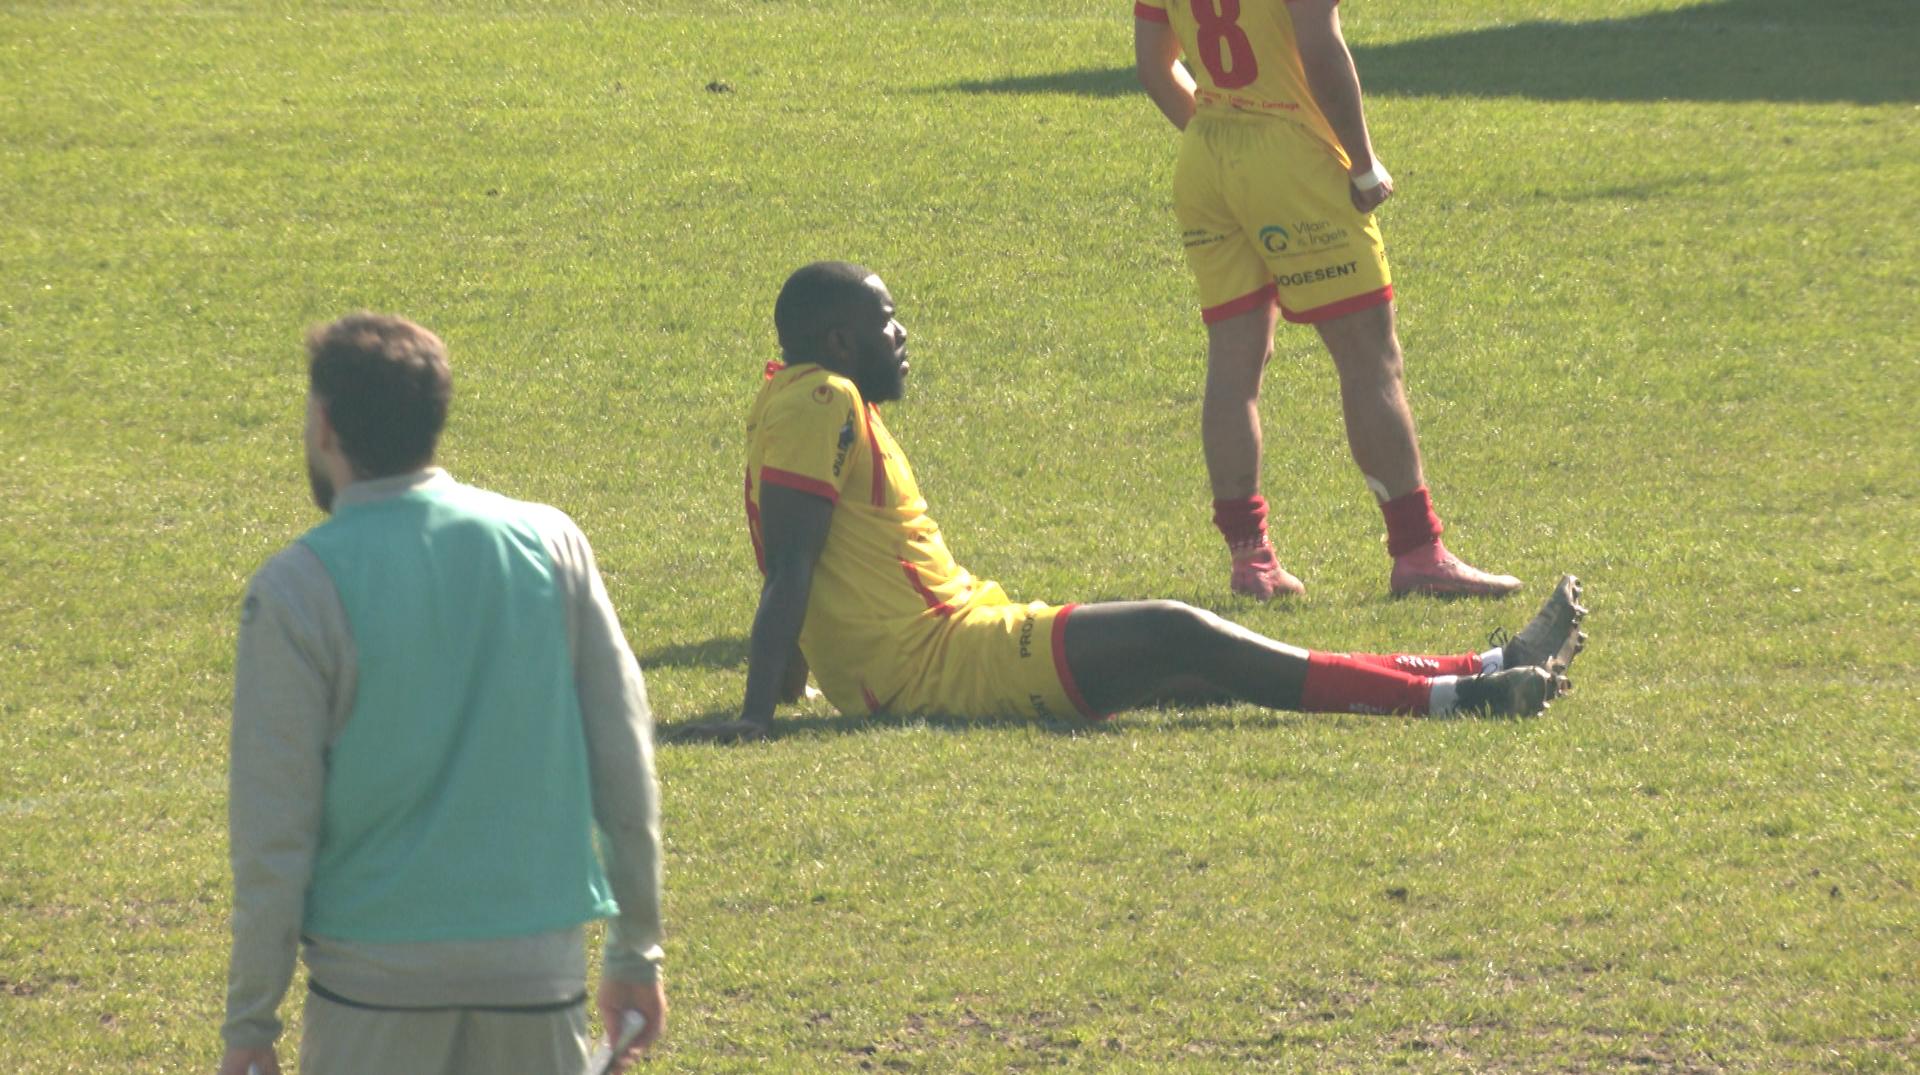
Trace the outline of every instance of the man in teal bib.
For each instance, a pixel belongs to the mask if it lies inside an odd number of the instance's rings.
[[[610,917],[597,1007],[610,1028],[637,1011],[646,1022],[632,1053],[651,1045],[663,1026],[657,793],[646,691],[582,532],[560,511],[462,485],[431,464],[452,393],[444,343],[405,319],[358,313],[309,334],[310,377],[305,446],[314,501],[332,516],[260,568],[245,597],[239,637],[232,740],[230,820],[235,916],[221,1075],[277,1072],[278,1008],[300,953],[309,968],[301,1067],[305,1073],[575,1075],[586,1060],[584,923]]]

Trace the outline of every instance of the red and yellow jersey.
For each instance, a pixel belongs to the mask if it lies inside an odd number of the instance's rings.
[[[1195,81],[1198,114],[1275,116],[1305,125],[1331,145],[1340,145],[1310,91],[1299,53],[1288,0],[1137,0],[1134,11],[1137,18],[1170,24],[1182,46],[1185,61]]]
[[[1008,602],[997,584],[976,579],[952,559],[904,456],[873,405],[866,402],[853,382],[813,363],[769,367],[769,376],[749,412],[747,432],[746,512],[757,560],[765,571],[759,508],[762,487],[770,483],[826,498],[835,504],[828,540],[816,565],[800,643],[817,682],[830,700],[845,713],[875,712],[907,686],[930,647],[938,647],[948,618],[978,605]]]

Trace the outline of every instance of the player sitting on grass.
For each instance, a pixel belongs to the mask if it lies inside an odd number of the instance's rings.
[[[1057,606],[1014,603],[998,585],[971,575],[951,558],[903,454],[882,422],[876,404],[901,398],[908,373],[906,332],[895,317],[895,302],[878,275],[846,262],[818,262],[794,272],[777,298],[774,317],[785,363],[773,363],[749,414],[746,512],[764,584],[751,633],[746,693],[738,719],[695,725],[683,737],[748,740],[770,734],[776,702],[800,696],[810,668],[828,700],[849,716],[883,712],[1054,717],[1071,712],[1090,718],[1153,703],[1240,701],[1283,710],[1441,715],[1456,712],[1531,716],[1568,686],[1563,673],[1584,642],[1578,580],[1565,576],[1531,622],[1506,645],[1480,653],[1433,656],[1345,654],[1304,650],[1269,639],[1200,609],[1168,600]]]

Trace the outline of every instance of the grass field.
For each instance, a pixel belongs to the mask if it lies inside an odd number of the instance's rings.
[[[357,306],[412,314],[451,341],[459,395],[442,458],[460,478],[566,508],[590,533],[664,726],[725,713],[738,702],[756,583],[738,500],[743,411],[774,348],[769,315],[779,281],[804,260],[846,256],[884,273],[915,341],[912,393],[888,415],[961,562],[1026,599],[1177,597],[1320,649],[1464,649],[1519,621],[1560,571],[1587,579],[1592,640],[1573,696],[1530,723],[1306,717],[1235,708],[1128,715],[1101,726],[840,719],[823,707],[791,713],[793,733],[765,745],[664,747],[672,1020],[656,1068],[671,1071],[1908,1071],[1920,1066],[1920,357],[1913,303],[1920,272],[1920,10],[1906,0],[1378,0],[1345,8],[1378,146],[1401,190],[1383,212],[1429,475],[1457,552],[1530,581],[1510,604],[1388,600],[1378,513],[1343,451],[1331,368],[1303,330],[1282,333],[1264,406],[1278,544],[1311,595],[1274,608],[1227,597],[1197,438],[1202,338],[1169,210],[1174,136],[1132,84],[1128,4],[1085,0],[240,3],[10,2],[0,6],[0,1071],[207,1072],[216,1062],[226,954],[225,749],[233,638],[244,579],[314,520],[299,462],[303,327]]]

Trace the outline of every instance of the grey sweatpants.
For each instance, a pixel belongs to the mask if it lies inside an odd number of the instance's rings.
[[[530,1013],[460,1010],[417,1012],[370,1010],[339,1004],[309,992],[306,998],[299,1070],[302,1075],[581,1075],[588,1055],[588,1023],[585,1003],[558,1011]]]

